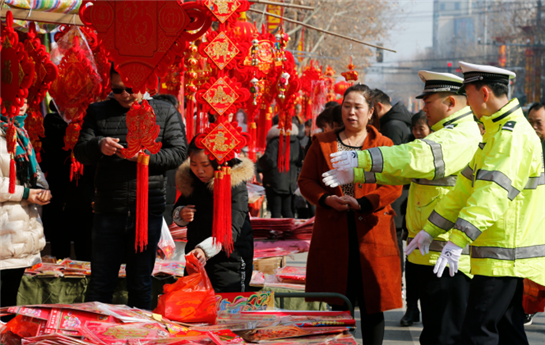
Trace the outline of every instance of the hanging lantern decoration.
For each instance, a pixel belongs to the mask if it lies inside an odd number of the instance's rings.
[[[95,95],[100,91],[100,77],[97,73],[87,55],[80,45],[80,40],[78,36],[73,36],[72,47],[68,49],[59,66],[59,74],[57,79],[51,84],[50,93],[65,118],[70,121],[64,139],[65,145],[64,150],[71,151],[71,166],[70,179],[77,178],[83,173],[83,165],[76,160],[74,155],[73,150],[78,140],[81,127],[87,108],[94,100]]]
[[[350,63],[347,65],[348,71],[341,73],[341,74],[345,79],[347,81],[357,81],[358,79],[358,73],[359,72],[355,71],[355,66],[352,62],[352,56],[350,59]]]
[[[246,144],[249,138],[247,133],[243,133],[236,121],[229,122],[229,116],[233,114],[247,102],[250,97],[250,91],[242,86],[241,82],[234,75],[230,78],[229,74],[236,70],[239,74],[245,70],[242,63],[249,54],[250,42],[241,41],[230,31],[236,24],[236,20],[242,12],[246,11],[250,5],[246,0],[206,0],[202,3],[209,9],[208,15],[219,21],[218,30],[209,34],[206,41],[199,45],[199,53],[210,61],[210,66],[214,66],[213,76],[206,82],[202,84],[196,94],[196,99],[202,112],[209,112],[217,117],[215,122],[209,125],[205,131],[197,136],[196,142],[198,147],[203,148],[211,160],[215,160],[219,163],[214,180],[214,215],[212,235],[215,243],[219,243],[228,256],[234,250],[233,245],[231,219],[231,182],[229,162]],[[247,80],[247,75],[240,78]]]
[[[291,151],[291,141],[292,119],[294,115],[294,107],[300,90],[301,84],[295,69],[295,61],[291,53],[285,52],[282,68],[284,71],[280,76],[278,83],[278,91],[277,102],[279,114],[279,122],[278,127],[280,130],[280,135],[278,161],[277,165],[280,172],[289,172],[289,166]]]
[[[301,85],[303,93],[303,109],[305,116],[305,120],[313,119],[313,116],[317,116],[317,114],[313,114],[313,110],[312,95],[314,94],[313,89],[312,83],[323,79],[321,70],[315,62],[311,60],[309,65],[303,68],[301,79]]]
[[[45,134],[43,123],[43,116],[40,105],[53,81],[57,78],[58,74],[57,66],[51,62],[45,47],[37,36],[35,22],[30,23],[27,38],[24,44],[25,50],[28,53],[30,61],[34,64],[35,77],[28,91],[28,100],[27,118],[25,121],[25,126],[36,155],[36,161],[40,164],[41,160],[40,152],[42,146],[40,138],[44,138]]]
[[[24,105],[25,100],[28,96],[28,89],[32,86],[35,76],[34,64],[33,64],[24,48],[23,43],[19,42],[18,36],[13,27],[13,16],[10,10],[6,15],[6,24],[2,26],[2,30],[1,34],[2,40],[1,69],[1,115],[7,119],[3,129],[6,134],[7,150],[10,155],[10,160],[9,185],[8,190],[11,194],[15,193],[16,178],[16,163],[15,163],[17,143],[17,129],[14,123],[16,117],[19,115],[20,107]]]
[[[195,93],[197,90],[197,86],[195,85],[198,75],[197,69],[198,59],[198,48],[194,42],[191,42],[185,53],[185,57],[184,61],[185,65],[185,86],[186,108],[185,112],[186,124],[186,136],[188,141],[191,141],[194,135],[193,128],[194,130],[193,117],[195,105]]]
[[[93,27],[97,32],[97,36],[104,46],[126,86],[131,88],[136,92],[146,93],[146,89],[155,90],[158,84],[158,77],[164,77],[173,63],[176,56],[182,53],[187,46],[187,42],[194,40],[208,30],[210,26],[210,18],[202,13],[206,10],[200,4],[194,2],[182,4],[176,1],[86,1],[81,3],[79,15],[84,25]],[[138,28],[140,34],[136,36],[132,30],[120,30],[120,28]]]
[[[337,99],[334,89],[335,80],[334,77],[335,73],[336,73],[330,65],[328,65],[325,72],[325,78],[327,90],[327,102],[334,101],[338,100]]]

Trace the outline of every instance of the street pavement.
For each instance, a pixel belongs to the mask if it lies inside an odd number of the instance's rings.
[[[385,312],[385,328],[384,345],[406,345],[419,344],[419,337],[422,330],[422,323],[419,322],[410,327],[400,327],[399,322],[404,314],[405,309],[398,309]],[[545,344],[545,313],[540,313],[535,316],[532,325],[525,327],[527,336],[531,345],[541,345]],[[307,253],[300,253],[287,258],[287,265],[292,266],[306,266]],[[359,312],[357,307],[355,312],[357,323],[356,339],[361,343],[361,335],[360,331],[361,327]]]

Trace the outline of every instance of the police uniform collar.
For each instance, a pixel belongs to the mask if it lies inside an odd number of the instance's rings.
[[[517,76],[514,72],[504,69],[492,66],[486,65],[478,65],[460,61],[459,64],[461,68],[464,78],[463,82],[464,86],[467,84],[475,82],[502,83],[501,84],[509,85],[509,80],[514,78]],[[462,87],[458,92],[460,93],[465,92],[465,87]]]
[[[472,113],[471,108],[467,106],[451,115],[444,119],[443,119],[432,126],[432,131],[436,131],[440,130],[444,128],[448,128],[448,126],[454,126],[458,123],[468,121],[471,117]]]
[[[423,92],[415,98],[420,99],[424,97],[429,94],[440,92],[448,92],[457,93],[462,85],[463,79],[453,74],[447,73],[442,73],[427,71],[422,70],[418,72],[419,77],[425,84]]]
[[[509,119],[506,119],[515,113],[522,112],[521,107],[517,98],[514,98],[510,101],[503,107],[495,113],[490,116],[484,116],[480,119],[485,127],[487,131],[492,128],[494,128],[493,125],[502,124]]]

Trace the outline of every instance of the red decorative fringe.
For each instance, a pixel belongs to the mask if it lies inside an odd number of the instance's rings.
[[[233,252],[234,248],[233,244],[232,231],[232,221],[231,198],[231,167],[223,167],[224,175],[224,183],[223,187],[225,190],[224,206],[225,218],[225,232],[223,238],[222,243],[224,250],[228,256]]]
[[[250,136],[250,140],[248,144],[249,155],[249,159],[250,159],[255,163],[257,158],[256,155],[256,127],[256,123],[252,121],[252,122],[248,124],[248,132]]]
[[[70,177],[70,181],[72,181],[75,176],[76,180],[77,182],[79,179],[83,174],[83,168],[84,168],[83,164],[82,164],[76,160],[73,152],[72,150],[71,157]]]
[[[194,134],[194,123],[193,119],[194,109],[194,101],[189,99],[188,99],[185,113],[186,123],[186,135],[188,143],[189,141],[190,143],[193,138]]]
[[[291,136],[290,131],[287,131],[286,135],[285,136],[285,147],[284,162],[285,166],[284,167],[284,171],[285,173],[289,172],[290,164],[290,150],[291,144],[290,146]]]
[[[16,169],[15,160],[13,156],[12,156],[10,160],[10,164],[9,179],[10,179],[9,184],[9,193],[11,194],[15,193],[16,177]]]
[[[137,167],[137,199],[136,222],[135,249],[136,252],[142,252],[148,243],[148,208],[149,186],[149,155],[143,153],[139,153]]]
[[[214,208],[213,233],[214,243],[220,243],[228,257],[233,251],[233,244],[231,224],[231,169],[227,167],[220,168],[215,172],[214,189],[214,200],[213,204]]]
[[[278,154],[277,167],[278,165],[279,172],[283,172],[284,168],[284,130],[282,129],[280,129],[279,145]]]

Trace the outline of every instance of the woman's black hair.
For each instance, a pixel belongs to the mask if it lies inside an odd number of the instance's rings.
[[[344,104],[344,100],[349,93],[353,92],[357,92],[361,94],[362,94],[368,105],[369,109],[374,108],[374,105],[373,92],[367,85],[363,84],[356,84],[351,86],[345,91],[345,92],[343,96],[343,102]]]
[[[411,129],[420,123],[423,123],[430,127],[428,123],[427,117],[425,116],[425,112],[421,110],[413,115],[411,118]]]

